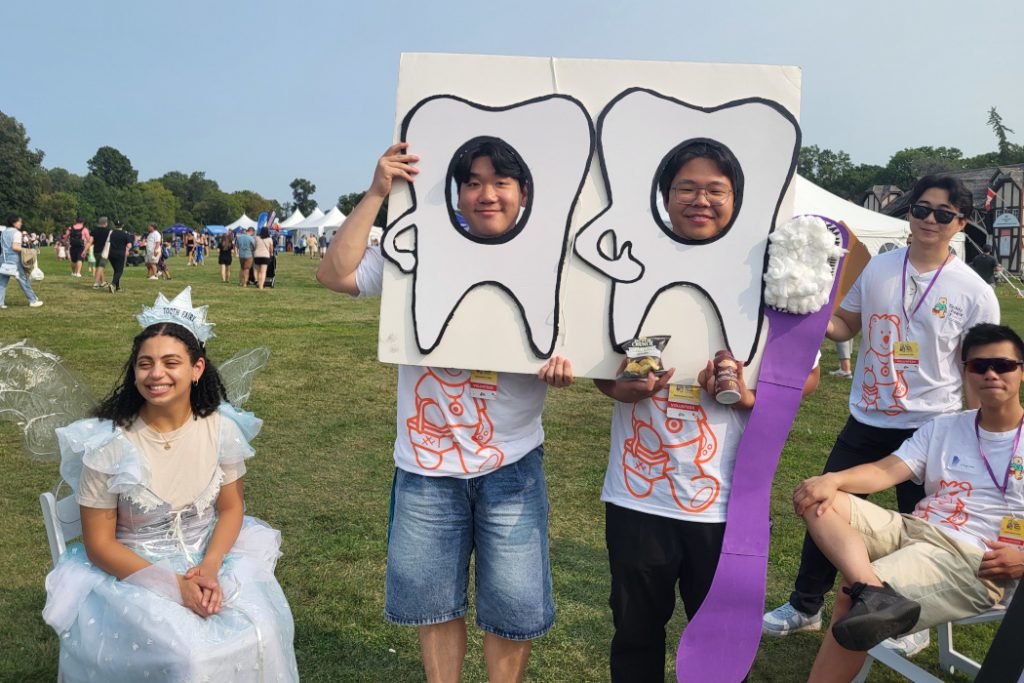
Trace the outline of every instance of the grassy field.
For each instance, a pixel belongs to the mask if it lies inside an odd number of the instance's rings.
[[[314,281],[315,262],[288,254],[279,259],[278,288],[261,292],[221,283],[216,265],[187,269],[181,256],[170,261],[174,282],[147,281],[141,268],[128,268],[119,295],[89,289],[90,277],[72,280],[47,248],[41,258],[47,277],[35,287],[46,306],[30,310],[16,284],[7,288],[8,309],[0,312],[0,343],[26,338],[61,355],[98,398],[110,390],[138,328],[133,316],[161,290],[170,296],[192,283],[195,303],[209,304],[217,335],[208,348],[217,363],[242,349],[263,344],[273,352],[247,407],[266,420],[246,481],[247,510],[282,531],[284,553],[276,572],[294,612],[299,670],[306,681],[422,681],[415,630],[391,626],[382,619],[387,509],[393,466],[395,368],[375,362],[378,299],[355,300],[328,292]],[[607,603],[609,581],[603,537],[603,509],[599,497],[607,456],[611,403],[585,380],[563,391],[550,390],[545,414],[547,471],[551,503],[551,549],[558,616],[553,632],[536,643],[527,678],[531,681],[606,681],[611,619]],[[59,481],[57,463],[29,461],[22,453],[19,434],[10,423],[0,423],[0,651],[0,681],[53,681],[57,674],[58,638],[40,619],[49,555],[37,498]],[[772,507],[774,526],[768,580],[768,607],[775,607],[788,597],[799,560],[802,526],[787,503],[798,480],[818,472],[845,418],[849,381],[824,374],[819,391],[803,403],[776,476]],[[803,681],[820,642],[820,634],[802,634],[781,640],[763,641],[750,681]],[[980,659],[995,631],[988,625],[958,629],[958,647]],[[485,681],[480,633],[472,627],[464,681]],[[1022,303],[1000,292],[1004,321],[1024,331]],[[670,662],[684,620],[679,609],[669,628]],[[938,674],[936,649],[934,644],[916,659]],[[823,347],[823,371],[836,368],[833,344]],[[904,680],[876,665],[871,681]]]

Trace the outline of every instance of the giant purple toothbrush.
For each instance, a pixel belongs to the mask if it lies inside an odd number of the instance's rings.
[[[681,637],[676,660],[677,679],[680,683],[698,681],[741,682],[749,671],[759,646],[766,588],[771,485],[780,455],[798,410],[805,381],[824,336],[839,282],[835,277],[828,304],[815,313],[796,315],[764,307],[769,328],[757,386],[757,398],[737,450],[723,544],[715,577],[707,597]],[[840,234],[843,248],[847,245],[847,231],[833,220],[821,216],[832,231]]]

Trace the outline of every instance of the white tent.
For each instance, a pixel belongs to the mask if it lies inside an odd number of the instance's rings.
[[[251,227],[255,228],[257,225],[257,221],[253,220],[244,213],[237,219],[237,220],[225,227],[227,231],[232,231],[235,229],[240,227],[246,229]]]
[[[296,209],[288,218],[278,224],[280,228],[285,229],[290,228],[301,222],[306,218],[300,210]]]
[[[795,214],[819,214],[835,220],[844,222],[864,245],[872,256],[879,253],[904,246],[909,232],[909,223],[868,209],[833,194],[800,176],[796,176],[795,187]],[[954,237],[951,244],[957,255],[962,259],[964,252],[964,236],[962,232]]]
[[[324,212],[319,207],[315,207],[305,219],[288,227],[292,229],[319,228],[322,223],[325,216]]]

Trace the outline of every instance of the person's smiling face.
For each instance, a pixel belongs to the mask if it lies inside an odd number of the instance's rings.
[[[960,212],[959,208],[951,204],[948,192],[944,188],[932,187],[923,192],[914,205],[946,211],[955,215],[949,223],[943,224],[936,220],[935,212],[931,212],[924,218],[916,218],[911,211],[909,218],[911,235],[908,239],[908,244],[918,244],[923,247],[930,247],[938,245],[947,245],[954,235],[965,227],[966,219],[957,216]]]
[[[734,212],[735,200],[733,184],[713,160],[703,157],[697,157],[682,165],[672,181],[664,207],[669,217],[673,232],[680,237],[695,240],[708,240],[718,235],[731,222]]]
[[[527,193],[521,189],[518,181],[514,178],[497,174],[490,157],[483,156],[475,158],[470,167],[469,179],[460,186],[458,192],[458,208],[467,223],[470,233],[477,237],[492,238],[500,236],[515,226],[520,209],[526,205]]]
[[[172,407],[184,402],[190,405],[190,393],[192,384],[200,378],[205,368],[205,362],[201,357],[193,366],[186,345],[180,340],[172,336],[158,335],[143,341],[134,365],[135,386],[145,401],[155,407]]]

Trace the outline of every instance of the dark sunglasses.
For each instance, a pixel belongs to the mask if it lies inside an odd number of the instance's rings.
[[[996,373],[1001,374],[1012,372],[1020,366],[1024,365],[1024,361],[1002,358],[975,358],[968,360],[963,363],[969,372],[977,374],[986,374],[989,369],[993,369]]]
[[[915,204],[910,207],[910,212],[913,217],[920,220],[926,219],[928,215],[934,213],[936,222],[943,225],[949,224],[955,218],[964,218],[963,214],[942,209],[934,208],[928,206]]]

